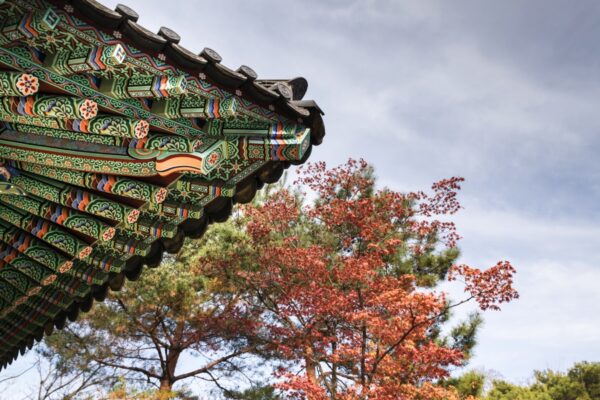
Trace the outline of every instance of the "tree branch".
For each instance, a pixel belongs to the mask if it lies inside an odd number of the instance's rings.
[[[255,349],[255,345],[238,350],[226,356],[217,359],[210,362],[201,368],[173,377],[173,382],[188,378],[199,374],[206,373],[219,364],[238,356],[249,352]]]

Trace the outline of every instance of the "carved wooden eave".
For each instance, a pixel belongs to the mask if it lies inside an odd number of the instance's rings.
[[[114,11],[92,0],[0,0],[0,245],[0,367],[5,367],[55,328],[60,328],[106,296],[109,289],[119,290],[126,279],[137,279],[144,266],[157,267],[164,252],[178,252],[186,237],[200,238],[209,223],[227,220],[234,203],[248,203],[262,184],[276,182],[289,165],[302,163],[309,157],[312,145],[320,144],[325,134],[321,110],[314,101],[302,100],[308,86],[305,78],[260,80],[252,69],[244,65],[235,70],[222,65],[220,55],[207,47],[199,55],[179,45],[179,35],[165,27],[155,34],[137,24],[138,13],[120,4]]]

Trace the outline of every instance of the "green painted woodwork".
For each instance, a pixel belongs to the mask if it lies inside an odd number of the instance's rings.
[[[89,215],[68,207],[64,207],[49,201],[45,201],[34,196],[26,196],[22,197],[10,196],[3,196],[2,201],[15,207],[32,214],[52,221],[57,224],[95,239],[105,241],[111,240],[115,232],[114,228],[104,222]]]
[[[83,43],[87,46],[103,46],[107,42],[114,43],[116,38],[99,31],[93,27],[87,26],[85,31],[79,29],[82,25],[80,21],[71,20],[69,15],[59,10],[54,10],[62,16],[57,26],[58,33],[47,40],[33,38],[32,42],[40,49],[45,50],[51,53],[56,49],[75,49]],[[127,76],[140,75],[159,75],[163,71],[159,65],[165,65],[161,60],[142,53],[134,49],[128,50],[124,44],[127,53],[122,67],[115,71]],[[210,98],[227,98],[233,95],[222,89],[195,76],[188,76],[188,91],[201,97]],[[241,108],[240,112],[265,121],[272,121],[279,118],[271,110],[259,106],[247,100],[239,98]],[[31,2],[21,2],[19,8],[24,12],[31,12],[40,8],[44,2],[33,1]],[[183,73],[169,66],[165,66],[168,71],[174,70],[178,73]],[[8,10],[4,12],[10,15],[13,10]],[[3,10],[0,10],[1,16]]]
[[[206,218],[204,207],[219,197],[235,197],[236,186],[277,161],[303,160],[310,146],[311,130],[298,119],[289,119],[243,97],[244,85],[232,92],[207,80],[203,72],[190,73],[170,64],[164,54],[146,54],[120,38],[121,32],[105,32],[77,17],[77,3],[60,9],[44,0],[12,0],[0,7],[0,63],[8,68],[0,73],[0,368],[6,365],[32,337],[50,329],[57,317],[90,295],[92,285],[106,285],[108,278],[137,263],[138,257],[156,256],[156,251],[180,239],[185,220]]]
[[[99,90],[105,94],[118,99],[135,98],[161,98],[175,96],[179,96],[185,93],[187,84],[186,78],[182,75],[176,76],[160,75],[162,76],[138,76],[128,77],[118,76],[109,79],[107,78],[102,80]]]
[[[0,181],[0,195],[22,196],[26,194],[26,192],[24,191],[16,185],[15,185],[5,182]]]
[[[118,44],[109,46],[95,46],[90,48],[82,47],[75,48],[74,50],[60,50],[55,53],[51,53],[47,55],[44,61],[43,66],[49,70],[58,74],[65,75],[87,72],[101,71],[113,68],[123,63],[126,55],[123,46]]]
[[[54,271],[61,271],[61,273],[69,271],[73,265],[72,261],[60,253],[55,251],[49,246],[34,236],[30,235],[10,224],[0,221],[0,240],[25,254],[29,257]]]
[[[147,121],[127,117],[100,115],[87,119],[79,119],[68,117],[64,119],[42,118],[36,115],[32,115],[19,112],[19,101],[14,98],[3,98],[1,103],[0,118],[5,121],[38,126],[47,128],[69,130],[76,132],[91,133],[99,135],[104,135],[120,137],[141,139],[147,136],[149,131],[149,126]],[[79,112],[73,110],[71,116]],[[7,106],[13,107],[15,108],[7,108]]]
[[[78,75],[65,76],[57,74],[39,65],[32,51],[20,47],[8,48],[0,47],[0,62],[15,66],[21,70],[27,70],[42,82],[65,91],[74,96],[91,98],[101,107],[112,112],[136,119],[144,119],[150,126],[179,135],[203,135],[204,133],[199,127],[195,127],[191,120],[175,120],[162,117],[147,110],[145,106],[136,99],[117,99],[103,94],[86,78],[82,78]]]
[[[0,103],[5,113],[9,114],[35,117],[69,119],[81,119],[88,120],[96,116],[98,111],[98,104],[92,100],[67,96],[41,95],[37,94],[32,96],[20,97],[3,97]]]
[[[1,219],[41,239],[45,242],[68,254],[73,257],[84,259],[91,254],[92,248],[86,243],[77,237],[69,233],[64,229],[53,223],[20,210],[13,208],[0,200],[0,219]]]
[[[88,191],[82,190],[59,181],[26,173],[21,174],[13,177],[11,181],[23,188],[27,192],[53,202],[78,210],[114,221],[132,223],[136,222],[139,216],[139,211],[136,209],[121,203],[98,196]],[[107,231],[97,226],[98,235],[102,235]]]
[[[58,129],[21,123],[11,123],[5,122],[5,130],[10,130],[22,133],[27,133],[54,138],[64,139],[76,142],[84,142],[92,144],[102,144],[110,146],[122,146],[125,142],[120,138],[103,135],[99,135],[81,132],[76,132],[62,129]]]
[[[98,174],[59,168],[43,166],[38,164],[20,163],[19,168],[25,171],[57,180],[77,186],[92,189],[98,191],[117,195],[129,198],[158,204],[164,201],[168,192],[166,188],[149,183],[122,176],[105,174]]]
[[[48,152],[46,147],[40,146],[36,146],[3,139],[0,134],[0,158],[33,163],[40,165],[57,166],[82,171],[87,171],[97,173],[108,173],[112,171],[119,171],[121,175],[134,176],[155,176],[157,173],[155,160],[137,160],[128,156],[118,156],[110,154],[94,153],[85,153],[63,149],[60,154]]]
[[[169,220],[159,217],[153,216],[144,212],[137,222],[130,224],[125,224],[124,228],[130,231],[138,234],[144,237],[164,238],[170,238],[174,237],[177,231],[177,224],[183,221],[179,220],[178,222],[177,218],[170,218]]]
[[[47,10],[31,12],[24,15],[14,15],[3,20],[3,24],[0,30],[0,45],[20,40],[43,36],[54,29],[59,22],[60,17],[52,8],[45,9]]]
[[[3,319],[13,321],[18,328],[20,321],[26,321],[33,326],[28,327],[28,333],[32,333],[38,330],[38,328],[43,328],[47,321],[54,317],[60,312],[69,308],[75,300],[62,290],[56,290],[54,286],[45,286],[38,293],[31,296],[29,300],[21,302],[6,309],[2,315]],[[16,343],[26,337],[21,334],[14,334],[14,330],[0,328],[0,337],[5,339],[3,343],[5,346],[9,343]],[[30,320],[32,314],[38,314],[38,318]]]
[[[6,266],[10,266],[30,278],[39,285],[40,285],[50,277],[55,275],[52,270],[30,259],[25,255],[20,253],[15,249],[3,243],[0,246],[0,268],[4,269]]]
[[[151,249],[151,246],[154,238],[135,233],[125,229],[117,229],[115,236],[112,241],[105,244],[101,244],[100,248],[104,247],[109,248],[124,254],[135,255],[144,257],[148,255]]]
[[[14,72],[0,72],[0,96],[29,96],[35,94],[39,89],[39,80],[34,76],[26,73]]]
[[[228,118],[236,116],[239,102],[233,97],[225,99],[207,99],[199,97],[187,96],[183,97],[169,98],[162,100],[158,100],[153,103],[151,110],[155,114],[169,118],[202,118],[207,119],[224,118]]]
[[[130,254],[123,254],[120,252],[116,252],[109,248],[100,246],[105,243],[110,244],[114,243],[110,242],[96,242],[91,253],[86,257],[81,260],[75,260],[73,265],[74,273],[73,275],[79,278],[89,284],[93,283],[98,284],[105,282],[106,276],[103,272],[113,272],[118,273],[124,268],[126,260],[130,258]]]
[[[165,202],[159,204],[153,203],[148,206],[148,210],[164,218],[177,218],[175,217],[193,218],[197,219],[201,218],[204,213],[202,204],[195,203],[191,201],[187,201],[182,198],[178,198],[174,196],[169,196]]]
[[[87,283],[100,284],[104,283],[108,277],[102,270],[120,272],[120,267],[107,267],[97,260],[100,256],[106,260],[106,254],[96,256],[96,250],[89,256],[87,260],[95,263],[95,266],[79,260],[72,261],[61,253],[56,251],[41,240],[3,221],[0,221],[0,242],[7,245],[48,268],[56,273],[70,275]]]
[[[182,152],[192,152],[202,147],[205,142],[197,138],[190,138],[154,132],[150,132],[147,137],[140,139],[135,139],[124,137],[118,137],[72,131],[18,123],[6,124],[8,130],[13,130],[18,132],[27,133],[79,142],[84,142],[94,144],[102,144],[110,146],[138,148],[153,150],[158,150]],[[85,146],[85,144],[77,144],[81,146]]]

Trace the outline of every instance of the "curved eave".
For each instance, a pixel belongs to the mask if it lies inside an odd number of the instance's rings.
[[[48,0],[54,6],[71,13],[90,25],[110,34],[117,30],[122,36],[119,41],[133,45],[146,55],[164,60],[166,64],[216,86],[268,111],[266,115],[289,120],[303,126],[302,141],[295,144],[296,157],[279,157],[288,137],[276,130],[265,140],[264,157],[257,162],[248,153],[243,160],[253,164],[238,175],[232,174],[221,180],[220,175],[209,175],[210,170],[203,176],[190,178],[185,173],[200,172],[193,170],[140,175],[137,183],[147,188],[148,193],[162,193],[166,186],[185,180],[201,179],[202,184],[236,188],[232,197],[217,195],[205,198],[207,203],[190,201],[183,205],[197,213],[173,219],[161,208],[150,209],[148,197],[126,197],[116,191],[102,190],[63,178],[59,179],[21,166],[21,182],[33,185],[37,182],[46,187],[52,187],[52,179],[66,184],[62,189],[101,199],[105,203],[120,203],[127,212],[137,211],[156,218],[151,220],[171,223],[168,234],[148,235],[143,252],[136,250],[127,254],[119,268],[103,271],[108,275],[108,279],[86,283],[90,293],[74,300],[70,307],[56,314],[33,308],[27,302],[25,309],[10,315],[24,330],[12,333],[13,325],[1,329],[8,337],[0,337],[0,342],[7,343],[0,353],[0,369],[5,367],[34,344],[55,329],[62,329],[68,320],[75,321],[80,312],[90,311],[94,301],[104,301],[109,290],[120,290],[126,280],[135,280],[141,275],[144,266],[155,267],[159,265],[165,252],[178,253],[186,238],[200,238],[210,223],[226,221],[230,214],[234,203],[248,203],[263,185],[276,182],[291,164],[302,164],[310,155],[312,146],[322,143],[325,131],[321,110],[313,100],[302,100],[308,85],[304,77],[288,80],[260,80],[254,70],[244,65],[234,71],[221,64],[221,56],[207,47],[198,55],[178,45],[179,35],[165,27],[155,34],[137,24],[138,14],[121,4],[113,11],[93,0]],[[53,167],[94,174],[104,172],[91,167],[77,168],[74,161],[83,157],[99,159],[116,159],[133,164],[147,155],[161,152],[140,151],[128,148],[127,139],[115,139],[108,144],[98,144],[94,141],[81,142],[77,132],[60,131],[64,126],[44,126],[43,129],[55,129],[59,139],[40,139],[36,130],[3,135],[7,142],[0,137],[0,146],[31,150],[29,157],[5,156],[8,161],[43,166],[45,162],[37,154],[48,154],[59,148],[70,166],[54,163]],[[71,207],[74,215],[98,219],[105,230],[93,237],[85,237],[85,231],[57,225],[84,246],[92,248],[102,233],[118,228],[126,217],[110,218],[99,210],[89,210],[72,205],[71,199],[44,197],[54,205],[45,204],[41,193],[29,191],[36,202],[47,210],[51,207]],[[150,141],[166,137],[173,132],[163,130],[150,133]],[[107,171],[113,178],[128,176],[127,170]],[[182,159],[182,152],[176,156],[165,155],[161,160],[167,167],[173,158]],[[190,140],[183,152],[196,150],[192,139],[177,137],[179,141]],[[232,136],[241,141],[247,137],[256,142],[256,136]],[[49,217],[29,212],[43,220]],[[299,161],[267,161],[285,159],[296,160],[301,157]],[[57,296],[71,296],[62,292],[56,291]],[[4,115],[4,121],[10,122],[10,115]],[[179,168],[186,162],[177,162],[175,166]],[[140,231],[132,229],[133,235],[139,235]],[[162,203],[154,202],[153,206],[162,207]],[[25,315],[22,321],[18,319],[21,312]],[[270,150],[277,156],[269,158]],[[76,256],[64,250],[64,255]]]

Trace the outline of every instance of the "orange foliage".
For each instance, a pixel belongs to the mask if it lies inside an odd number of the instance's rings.
[[[271,351],[302,369],[284,368],[279,370],[280,385],[292,398],[327,399],[458,399],[455,390],[436,386],[434,381],[448,377],[449,367],[463,364],[464,354],[460,349],[432,340],[432,330],[452,306],[441,292],[420,287],[416,274],[395,270],[393,261],[401,248],[405,260],[431,252],[440,246],[453,247],[459,238],[452,222],[437,220],[437,216],[450,216],[461,208],[455,196],[462,178],[451,178],[434,184],[432,197],[420,192],[404,194],[388,190],[374,191],[368,165],[363,161],[350,160],[346,165],[328,170],[323,162],[303,168],[299,182],[317,193],[315,205],[303,207],[297,197],[285,190],[275,193],[262,204],[244,207],[243,213],[250,221],[247,226],[248,244],[247,249],[202,260],[206,274],[236,280],[252,295],[246,301],[263,309],[258,331]],[[464,279],[466,292],[484,309],[499,309],[499,304],[518,297],[512,286],[513,267],[507,262],[502,262],[484,272],[464,265],[451,267],[449,279]]]

